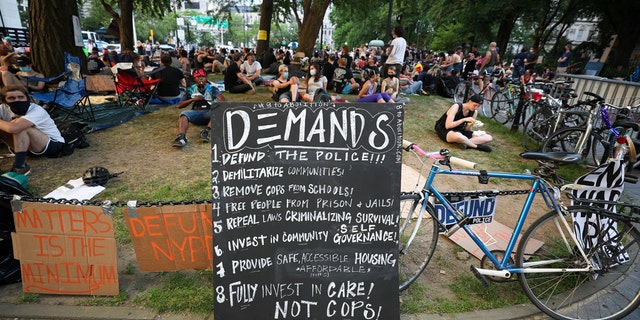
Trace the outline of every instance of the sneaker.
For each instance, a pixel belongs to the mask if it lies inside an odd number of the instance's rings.
[[[485,145],[477,145],[476,149],[484,152],[491,152],[492,150],[489,146]]]
[[[14,167],[10,170],[18,174],[27,175],[31,172],[30,170],[30,166],[27,164],[25,164],[24,167],[20,168]]]
[[[201,130],[200,135],[200,140],[204,142],[210,142],[210,128],[205,128]]]
[[[174,140],[173,145],[173,146],[178,147],[184,147],[187,143],[187,139],[184,135],[180,134],[179,134],[177,138]]]
[[[428,96],[429,94],[427,92],[422,89],[421,88],[418,92],[419,95]]]

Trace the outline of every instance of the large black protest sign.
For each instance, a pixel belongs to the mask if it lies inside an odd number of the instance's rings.
[[[403,109],[401,105],[381,104],[219,103],[212,110],[212,181],[214,233],[214,316],[219,319],[399,319],[397,258]]]

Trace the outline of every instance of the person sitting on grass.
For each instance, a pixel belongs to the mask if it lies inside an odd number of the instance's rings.
[[[190,122],[199,125],[207,125],[200,133],[200,140],[204,142],[210,142],[210,136],[211,127],[210,116],[210,112],[211,104],[216,101],[225,101],[225,99],[217,88],[207,81],[207,75],[204,69],[196,69],[193,73],[195,84],[189,87],[182,101],[176,106],[180,109],[191,105],[193,110],[188,110],[182,111],[179,117],[179,132],[178,137],[173,141],[173,146],[178,147],[184,147],[188,141],[186,137],[187,132]]]
[[[358,102],[366,102],[389,103],[394,103],[394,100],[385,92],[380,93],[376,91],[378,83],[378,73],[375,71],[370,69],[363,72],[363,76],[365,81],[362,87],[359,92],[358,97]]]
[[[65,144],[65,141],[53,120],[44,108],[34,103],[29,102],[27,89],[20,85],[6,85],[0,93],[1,99],[3,103],[0,107],[0,139],[14,151],[15,155],[12,171],[16,173],[26,175],[30,173],[30,168],[26,161],[26,156],[55,158],[60,157]]]
[[[224,83],[226,91],[230,93],[241,93],[254,94],[255,92],[254,84],[241,72],[240,66],[243,62],[242,54],[238,52],[234,54],[233,58],[233,62],[229,65],[225,72],[224,77]]]
[[[275,92],[273,96],[274,100],[281,102],[294,102],[298,100],[298,93],[299,79],[296,77],[289,77],[289,70],[287,65],[282,64],[278,67],[279,77],[275,79],[271,84],[274,88]]]
[[[312,62],[309,68],[308,74],[306,78],[306,92],[302,97],[303,101],[309,102],[313,102],[315,98],[316,92],[322,92],[322,90],[326,91],[327,83],[327,78],[320,73],[320,68],[318,62]]]
[[[465,103],[457,103],[453,105],[436,121],[435,130],[439,138],[445,142],[462,144],[468,148],[475,149],[486,152],[491,152],[492,148],[483,144],[493,141],[491,136],[481,131],[473,131],[472,127],[476,120],[477,114],[477,110],[483,102],[483,98],[480,94],[475,94]]]

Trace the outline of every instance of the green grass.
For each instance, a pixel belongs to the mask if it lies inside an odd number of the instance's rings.
[[[438,296],[437,292],[430,291],[428,287],[417,283],[412,284],[407,290],[401,294],[401,313],[406,314],[426,313],[449,314],[488,309],[500,308],[528,302],[517,281],[512,281],[504,283],[496,283],[490,282],[490,286],[487,288],[477,279],[469,273],[463,273],[456,276],[456,280],[449,285],[455,296],[452,300]]]
[[[520,159],[520,136],[512,133],[507,128],[488,119],[481,119],[486,124],[483,129],[494,136],[495,141],[490,144],[495,152],[487,153],[470,150],[463,150],[456,146],[440,141],[433,130],[434,123],[452,104],[451,100],[435,96],[412,96],[405,115],[404,138],[417,143],[429,152],[448,147],[455,156],[470,159],[480,164],[480,168],[503,171],[521,172],[526,169],[533,170],[535,163]],[[134,304],[153,309],[159,312],[191,312],[201,314],[211,314],[214,305],[213,276],[211,271],[178,272],[162,273],[160,280],[138,289],[139,293],[132,297],[123,294],[109,298],[92,298],[82,301],[83,305],[120,305],[128,300]],[[420,312],[452,313],[511,305],[525,301],[516,283],[496,284],[487,290],[469,272],[459,276],[451,286],[457,297],[451,301],[439,298],[427,299],[428,288],[414,283],[402,297],[401,312],[409,314]],[[205,200],[211,198],[210,182],[208,178],[210,166],[193,165],[183,169],[188,173],[178,172],[145,176],[134,184],[112,184],[100,195],[100,199],[109,199],[113,201],[126,201],[134,199],[151,202],[158,201]],[[167,123],[175,123],[176,113],[158,111],[144,116],[144,121],[140,120],[123,125],[125,130],[111,130],[98,136],[109,141],[125,141],[133,139],[148,139],[157,135],[162,139],[173,136],[174,132],[162,135]],[[113,215],[117,242],[121,246],[130,245],[131,240],[123,219],[123,207],[117,207]],[[260,86],[256,95],[225,95],[229,101],[243,102],[254,101],[270,101],[268,89]],[[208,153],[189,151],[178,155],[183,162],[196,161],[208,162]],[[39,295],[25,294],[19,298],[20,303],[36,303],[39,299]],[[135,266],[128,265],[124,274],[135,274]],[[212,81],[222,80],[220,76],[209,76]],[[350,101],[356,101],[355,95],[345,97]],[[131,131],[141,133],[132,136]]]
[[[181,312],[186,311],[201,314],[209,314],[213,312],[214,291],[212,282],[213,276],[211,271],[201,271],[197,272],[173,272],[164,274],[161,287],[153,288],[142,294],[136,296],[133,302],[138,305],[153,309],[159,312]]]
[[[77,303],[77,305],[82,306],[120,306],[125,304],[129,298],[128,294],[124,292],[120,292],[120,294],[112,297],[94,297],[88,298]]]

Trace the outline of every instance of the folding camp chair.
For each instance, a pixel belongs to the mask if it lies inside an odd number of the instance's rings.
[[[64,74],[53,78],[42,79],[39,81],[54,81],[66,77],[63,84],[49,92],[31,94],[31,97],[47,105],[50,113],[54,113],[55,111],[59,111],[65,114],[64,120],[73,115],[81,119],[89,121],[94,121],[95,119],[92,106],[86,90],[86,83],[80,74],[80,59],[65,52],[65,68],[66,70]]]
[[[115,87],[116,93],[120,107],[123,107],[129,105],[143,109],[146,108],[151,100],[151,98],[155,96],[157,89],[157,83],[161,80],[159,79],[149,80],[143,77],[139,77],[133,69],[124,69],[117,65],[118,66],[113,67],[117,69]]]

